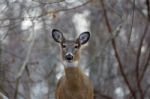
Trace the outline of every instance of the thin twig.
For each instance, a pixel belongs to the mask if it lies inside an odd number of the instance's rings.
[[[150,88],[150,83],[146,88],[144,92],[144,95],[142,96],[146,97],[146,96],[149,91],[148,91]]]
[[[140,61],[141,51],[144,39],[146,35],[149,25],[147,24],[143,34],[141,38],[140,42],[137,53],[135,67],[136,65],[136,76],[138,82],[139,76],[139,65]]]
[[[86,5],[92,1],[93,0],[89,0],[85,2],[84,3],[74,7],[70,8],[65,8],[56,10],[43,13],[41,15],[32,17],[31,16],[27,17],[11,18],[6,18],[0,19],[0,21],[9,20],[23,20],[31,18],[32,19],[37,19],[43,17],[41,16],[45,16],[53,13],[57,13],[63,11],[71,11],[75,9],[79,8]]]
[[[17,98],[19,90],[19,85],[21,77],[26,68],[27,65],[30,58],[32,48],[34,44],[35,40],[35,36],[34,32],[35,34],[34,29],[32,26],[33,30],[33,33],[31,33],[29,38],[32,36],[31,42],[28,48],[26,57],[17,75],[16,80],[16,88],[14,98],[17,99],[18,97]],[[32,21],[33,23],[34,18]],[[34,27],[34,24],[33,25]]]
[[[140,83],[139,76],[140,78],[139,71],[139,67],[140,61],[141,51],[144,39],[147,33],[147,32],[149,25],[147,24],[145,28],[144,32],[141,38],[139,47],[137,53],[135,66],[136,68],[135,67],[136,73],[136,80],[139,91],[141,95],[141,99],[143,99],[143,90]]]
[[[66,0],[62,0],[50,2],[42,2],[42,0],[41,1],[39,0],[33,0],[31,1],[37,2],[41,4],[45,4],[43,5],[48,4],[52,4],[61,3],[65,1]]]
[[[69,8],[60,9],[48,12],[44,13],[39,16],[38,17],[38,18],[42,16],[48,15],[53,13],[57,13],[63,11],[71,11],[75,9],[79,8],[86,5],[93,0],[89,0],[84,3],[75,7]]]
[[[131,29],[130,27],[131,31],[130,29],[129,34],[127,37],[128,37],[127,40],[127,47],[126,45],[127,49],[128,49],[129,49],[130,45],[131,38],[133,30],[134,19],[135,5],[135,0],[134,0],[132,13],[132,17],[131,21],[132,19],[131,25]],[[127,65],[128,61],[128,53],[129,55],[128,50],[127,50],[126,50],[125,53],[125,65]]]
[[[148,56],[145,63],[143,67],[144,67],[144,68],[139,79],[140,83],[144,77],[145,74],[150,62],[150,47],[148,47]]]
[[[138,11],[146,20],[147,17],[143,12],[141,8],[138,8],[140,7],[135,4],[135,8],[137,12]],[[129,2],[133,4],[134,2],[132,0],[128,0]]]
[[[147,9],[148,15],[148,19],[150,22],[150,4],[149,0],[146,0]]]
[[[23,65],[22,65],[20,70],[17,76],[17,78],[21,78],[20,77],[25,69],[25,67],[26,67],[29,60],[32,48],[35,40],[34,41],[35,38],[33,34],[33,38],[29,46],[26,57],[25,61],[23,63]]]
[[[97,52],[97,55],[93,57],[89,63],[90,64],[86,67],[92,66],[90,65],[93,64],[95,61],[96,60],[100,58],[100,57],[104,52],[106,48],[106,44],[107,46],[111,41],[113,39],[117,38],[119,34],[122,27],[122,24],[120,24],[120,26],[119,24],[113,32],[111,36],[110,34],[108,38],[104,43],[104,48],[103,46],[101,50],[98,54]]]
[[[16,86],[15,90],[14,99],[17,99],[18,97],[19,89],[20,77],[16,80]]]
[[[129,33],[128,45],[127,43],[128,46],[130,43],[130,41],[133,29],[134,19],[135,6],[135,0],[133,2],[133,8],[132,17],[131,30]]]
[[[31,40],[30,39],[31,42],[30,45],[29,45],[25,61],[23,62],[23,65],[21,66],[21,68],[17,76],[17,79],[20,79],[20,78],[24,70],[24,71],[26,67],[30,57],[31,51],[35,41],[34,22],[33,21],[34,19],[33,17],[31,21],[32,21],[33,25],[32,25],[32,31],[33,31],[33,33],[31,33],[29,37]],[[29,15],[29,14],[28,14]],[[30,16],[29,17],[30,17]],[[32,38],[31,38],[32,37]]]
[[[16,87],[13,86],[13,83],[16,83],[16,81],[14,82],[10,82],[10,81],[6,79],[5,82],[6,83],[8,83],[8,85],[11,90],[15,90],[16,92]],[[18,95],[22,96],[24,99],[27,99],[26,96],[22,95],[24,94],[20,92],[18,92]],[[8,98],[9,98],[9,97],[8,96]]]

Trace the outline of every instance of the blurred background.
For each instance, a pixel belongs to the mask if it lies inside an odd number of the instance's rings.
[[[91,35],[89,43],[85,46],[81,52],[80,68],[89,76],[93,83],[94,87],[94,99],[150,99],[150,33],[149,25],[150,21],[150,0],[0,0],[0,99],[55,99],[54,93],[58,79],[64,74],[63,66],[60,62],[60,53],[58,44],[52,39],[51,34],[52,29],[54,28],[62,31],[67,38],[76,38],[81,32],[90,31]]]

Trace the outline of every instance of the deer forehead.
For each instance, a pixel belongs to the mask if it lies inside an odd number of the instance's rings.
[[[79,43],[74,40],[64,40],[66,41],[62,42],[62,45],[71,46],[72,46],[79,45],[77,44]]]

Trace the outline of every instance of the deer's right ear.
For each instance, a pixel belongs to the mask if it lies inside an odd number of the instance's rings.
[[[59,43],[61,43],[64,39],[63,33],[56,29],[53,29],[52,32],[52,36],[55,41]]]

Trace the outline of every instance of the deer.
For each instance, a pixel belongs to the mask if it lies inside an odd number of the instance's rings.
[[[63,33],[56,29],[53,29],[52,32],[52,38],[58,43],[59,43],[61,51],[61,59],[64,69],[64,76],[61,77],[58,81],[56,85],[55,95],[55,99],[93,99],[93,89],[92,82],[86,74],[81,70],[79,65],[80,55],[80,50],[81,46],[85,44],[89,41],[90,35],[90,33],[89,32],[85,32],[81,33],[77,39],[73,40],[66,39],[63,35]]]

